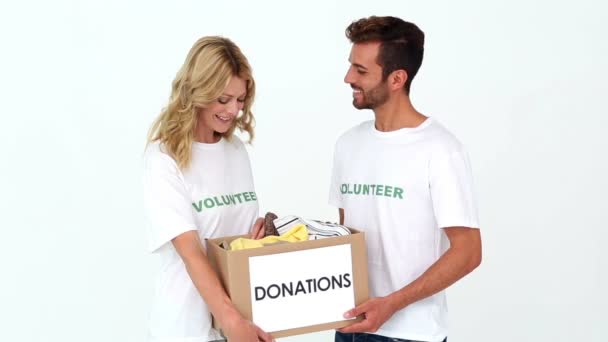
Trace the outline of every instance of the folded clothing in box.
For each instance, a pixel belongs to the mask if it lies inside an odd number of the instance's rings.
[[[308,231],[308,240],[316,240],[324,238],[350,235],[350,231],[347,227],[335,223],[306,219],[299,217],[291,215],[280,218],[278,218],[273,221],[279,234],[282,235],[296,226],[301,224],[305,225]]]
[[[286,242],[292,242],[305,241],[309,240],[309,237],[306,226],[302,224],[295,226],[290,230],[283,234],[279,236],[270,235],[258,240],[254,239],[244,238],[238,238],[234,240],[230,243],[230,250],[239,250],[253,248],[257,248],[262,247],[266,245],[279,243]]]

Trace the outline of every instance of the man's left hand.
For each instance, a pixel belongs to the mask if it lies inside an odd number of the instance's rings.
[[[350,310],[344,314],[344,318],[351,318],[364,314],[364,319],[347,327],[342,328],[337,330],[344,333],[375,332],[395,313],[396,309],[391,301],[389,297],[377,297],[368,300],[353,309]]]

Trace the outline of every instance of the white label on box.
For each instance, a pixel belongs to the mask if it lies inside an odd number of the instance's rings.
[[[253,321],[263,330],[270,332],[344,320],[343,313],[354,307],[354,282],[352,271],[351,244],[333,246],[271,255],[250,257],[249,262]]]

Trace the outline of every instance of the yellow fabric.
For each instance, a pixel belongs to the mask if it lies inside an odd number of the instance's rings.
[[[289,242],[308,241],[308,232],[306,226],[302,224],[295,226],[287,232],[280,236],[267,236],[263,238],[258,240],[245,238],[240,238],[233,240],[230,244],[231,250],[240,250],[245,249],[262,247],[265,245],[271,244],[279,242]]]

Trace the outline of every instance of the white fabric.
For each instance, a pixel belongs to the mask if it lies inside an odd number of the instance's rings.
[[[472,177],[468,158],[461,144],[442,126],[431,118],[427,118],[419,127],[402,129],[390,132],[379,132],[372,121],[365,122],[351,129],[341,136],[335,146],[334,162],[329,199],[330,204],[345,210],[345,226],[365,231],[370,281],[370,297],[385,296],[402,288],[417,278],[443,254],[449,245],[445,232],[440,228],[453,226],[478,227],[477,210],[472,191]],[[447,306],[444,291],[412,304],[397,313],[375,333],[390,337],[426,341],[441,341],[447,336]]]
[[[207,306],[194,286],[179,255],[170,241],[177,236],[187,231],[196,230],[204,245],[204,239],[248,233],[258,215],[258,203],[254,188],[249,158],[243,143],[236,136],[230,141],[223,139],[214,144],[194,143],[192,147],[192,162],[190,167],[182,172],[172,158],[164,152],[159,143],[151,143],[146,150],[144,158],[144,201],[149,220],[149,250],[159,255],[160,266],[153,306],[150,319],[149,341],[160,342],[199,342],[216,340],[222,337],[211,326],[211,318]]]
[[[351,234],[350,230],[346,227],[335,223],[328,222],[324,222],[316,220],[307,219],[291,215],[290,215],[272,220],[279,234],[282,235],[286,233],[298,225],[305,225],[308,232],[308,240],[315,240],[333,237],[337,237],[349,235]]]

